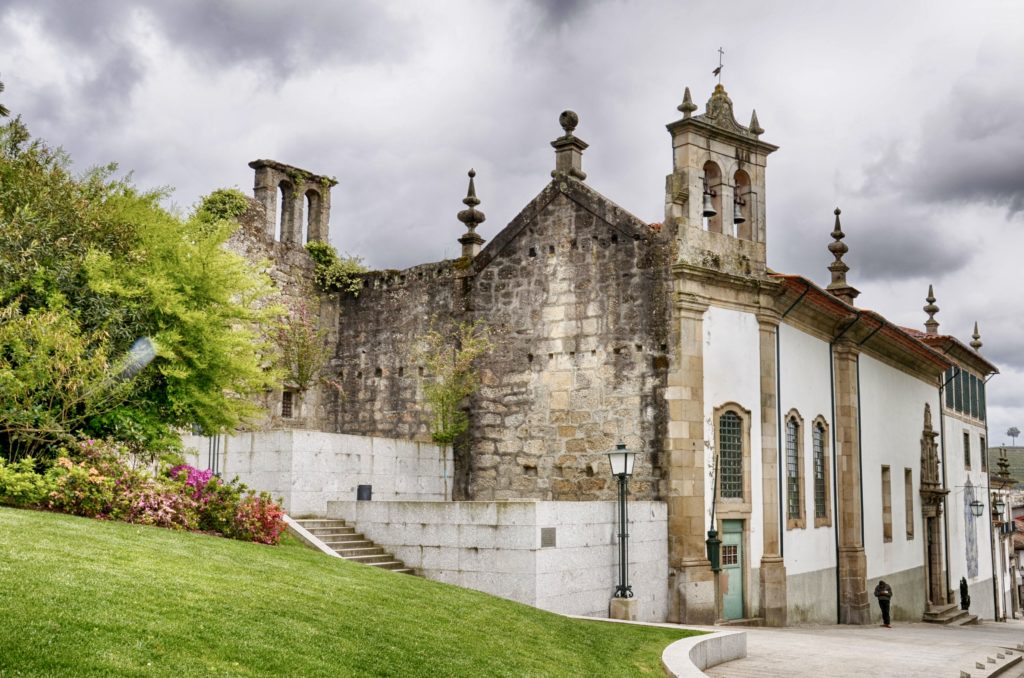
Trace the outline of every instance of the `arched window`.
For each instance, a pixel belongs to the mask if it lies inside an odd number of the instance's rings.
[[[828,437],[827,426],[823,418],[819,416],[815,421],[812,430],[812,446],[813,450],[815,527],[831,526],[830,496],[829,487]]]
[[[280,203],[280,209],[275,228],[275,241],[285,241],[290,239],[290,236],[293,231],[294,205],[294,188],[289,181],[283,180],[279,183]]]
[[[753,211],[754,196],[751,192],[751,184],[749,176],[744,170],[738,170],[734,176],[734,203],[729,215],[730,221],[734,226],[734,232],[737,238],[748,240],[754,240]]]
[[[739,415],[732,411],[725,411],[719,419],[720,487],[720,495],[724,498],[743,498],[744,481],[743,474],[742,431],[742,421]]]
[[[705,162],[703,179],[704,185],[704,192],[702,204],[703,224],[703,229],[712,232],[722,233],[723,216],[721,194],[722,174],[717,164],[711,161]],[[713,215],[709,215],[704,210],[705,206],[709,208]]]
[[[307,221],[305,237],[303,238],[303,242],[309,242],[323,239],[321,231],[321,197],[318,191],[312,189],[306,190],[307,216]]]
[[[786,448],[786,503],[787,529],[800,528],[805,526],[804,520],[802,483],[803,479],[802,466],[802,444],[801,437],[802,423],[798,415],[795,411],[787,415],[785,444]]]

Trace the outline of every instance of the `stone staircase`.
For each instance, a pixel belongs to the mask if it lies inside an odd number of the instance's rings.
[[[344,520],[336,519],[303,519],[295,521],[306,531],[339,556],[347,560],[403,574],[415,574],[413,569],[406,567],[404,563],[358,532],[354,526],[348,526]]]
[[[960,609],[956,603],[944,605],[933,605],[928,607],[923,616],[922,621],[930,623],[953,626],[960,626],[978,623],[978,617],[971,614],[967,611]]]
[[[972,666],[960,668],[960,678],[1008,678],[1021,675],[1020,670],[1021,664],[1024,659],[1024,642],[1014,648],[1000,647],[992,647],[981,657],[977,657]]]

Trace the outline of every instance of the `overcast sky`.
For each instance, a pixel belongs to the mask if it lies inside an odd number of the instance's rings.
[[[581,119],[575,134],[591,144],[583,159],[588,184],[647,222],[663,220],[664,176],[671,171],[669,124],[688,84],[701,108],[714,86],[719,47],[725,48],[723,80],[743,124],[756,107],[766,140],[782,148],[769,159],[767,192],[769,265],[826,284],[833,207],[842,207],[851,283],[863,292],[857,302],[903,325],[921,327],[928,283],[935,284],[941,330],[969,343],[973,322],[979,321],[986,356],[1001,367],[989,388],[990,443],[1002,444],[1009,425],[1024,427],[1024,355],[1021,326],[1024,235],[1024,4],[1019,1],[833,2],[653,2],[511,1],[505,2],[233,1],[0,0],[0,76],[7,86],[1,100],[39,136],[67,149],[80,169],[115,161],[143,187],[171,186],[174,204],[185,212],[202,195],[223,186],[252,190],[251,159],[271,158],[339,179],[332,193],[331,240],[340,251],[362,256],[371,267],[400,268],[457,255],[467,169],[474,167],[486,222],[479,231],[490,240],[549,181],[559,111],[573,108]]]

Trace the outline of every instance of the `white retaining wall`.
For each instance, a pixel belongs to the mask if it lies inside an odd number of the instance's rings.
[[[345,519],[366,536],[430,579],[471,588],[559,613],[607,618],[609,602],[618,580],[617,505],[614,501],[568,502],[540,501],[476,502],[423,502],[329,501],[327,517]],[[629,582],[640,606],[639,621],[664,621],[667,613],[667,511],[664,502],[634,501],[629,502]],[[541,547],[542,528],[555,528],[555,547]]]
[[[224,478],[230,479],[236,476],[250,488],[266,491],[282,499],[287,512],[295,517],[326,516],[328,501],[355,499],[358,484],[372,485],[373,501],[444,500],[444,485],[440,448],[432,444],[390,439],[300,430],[281,430],[243,433],[220,437],[219,471]],[[208,449],[210,438],[198,436],[183,436],[187,462],[203,470],[210,465]],[[447,465],[449,476],[453,467],[449,451]]]

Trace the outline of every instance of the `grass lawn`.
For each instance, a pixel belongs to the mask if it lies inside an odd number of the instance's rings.
[[[276,548],[221,538],[0,507],[0,676],[77,675],[497,676],[661,676],[661,650],[685,634],[677,630],[573,620],[477,592],[329,558],[289,539]]]

